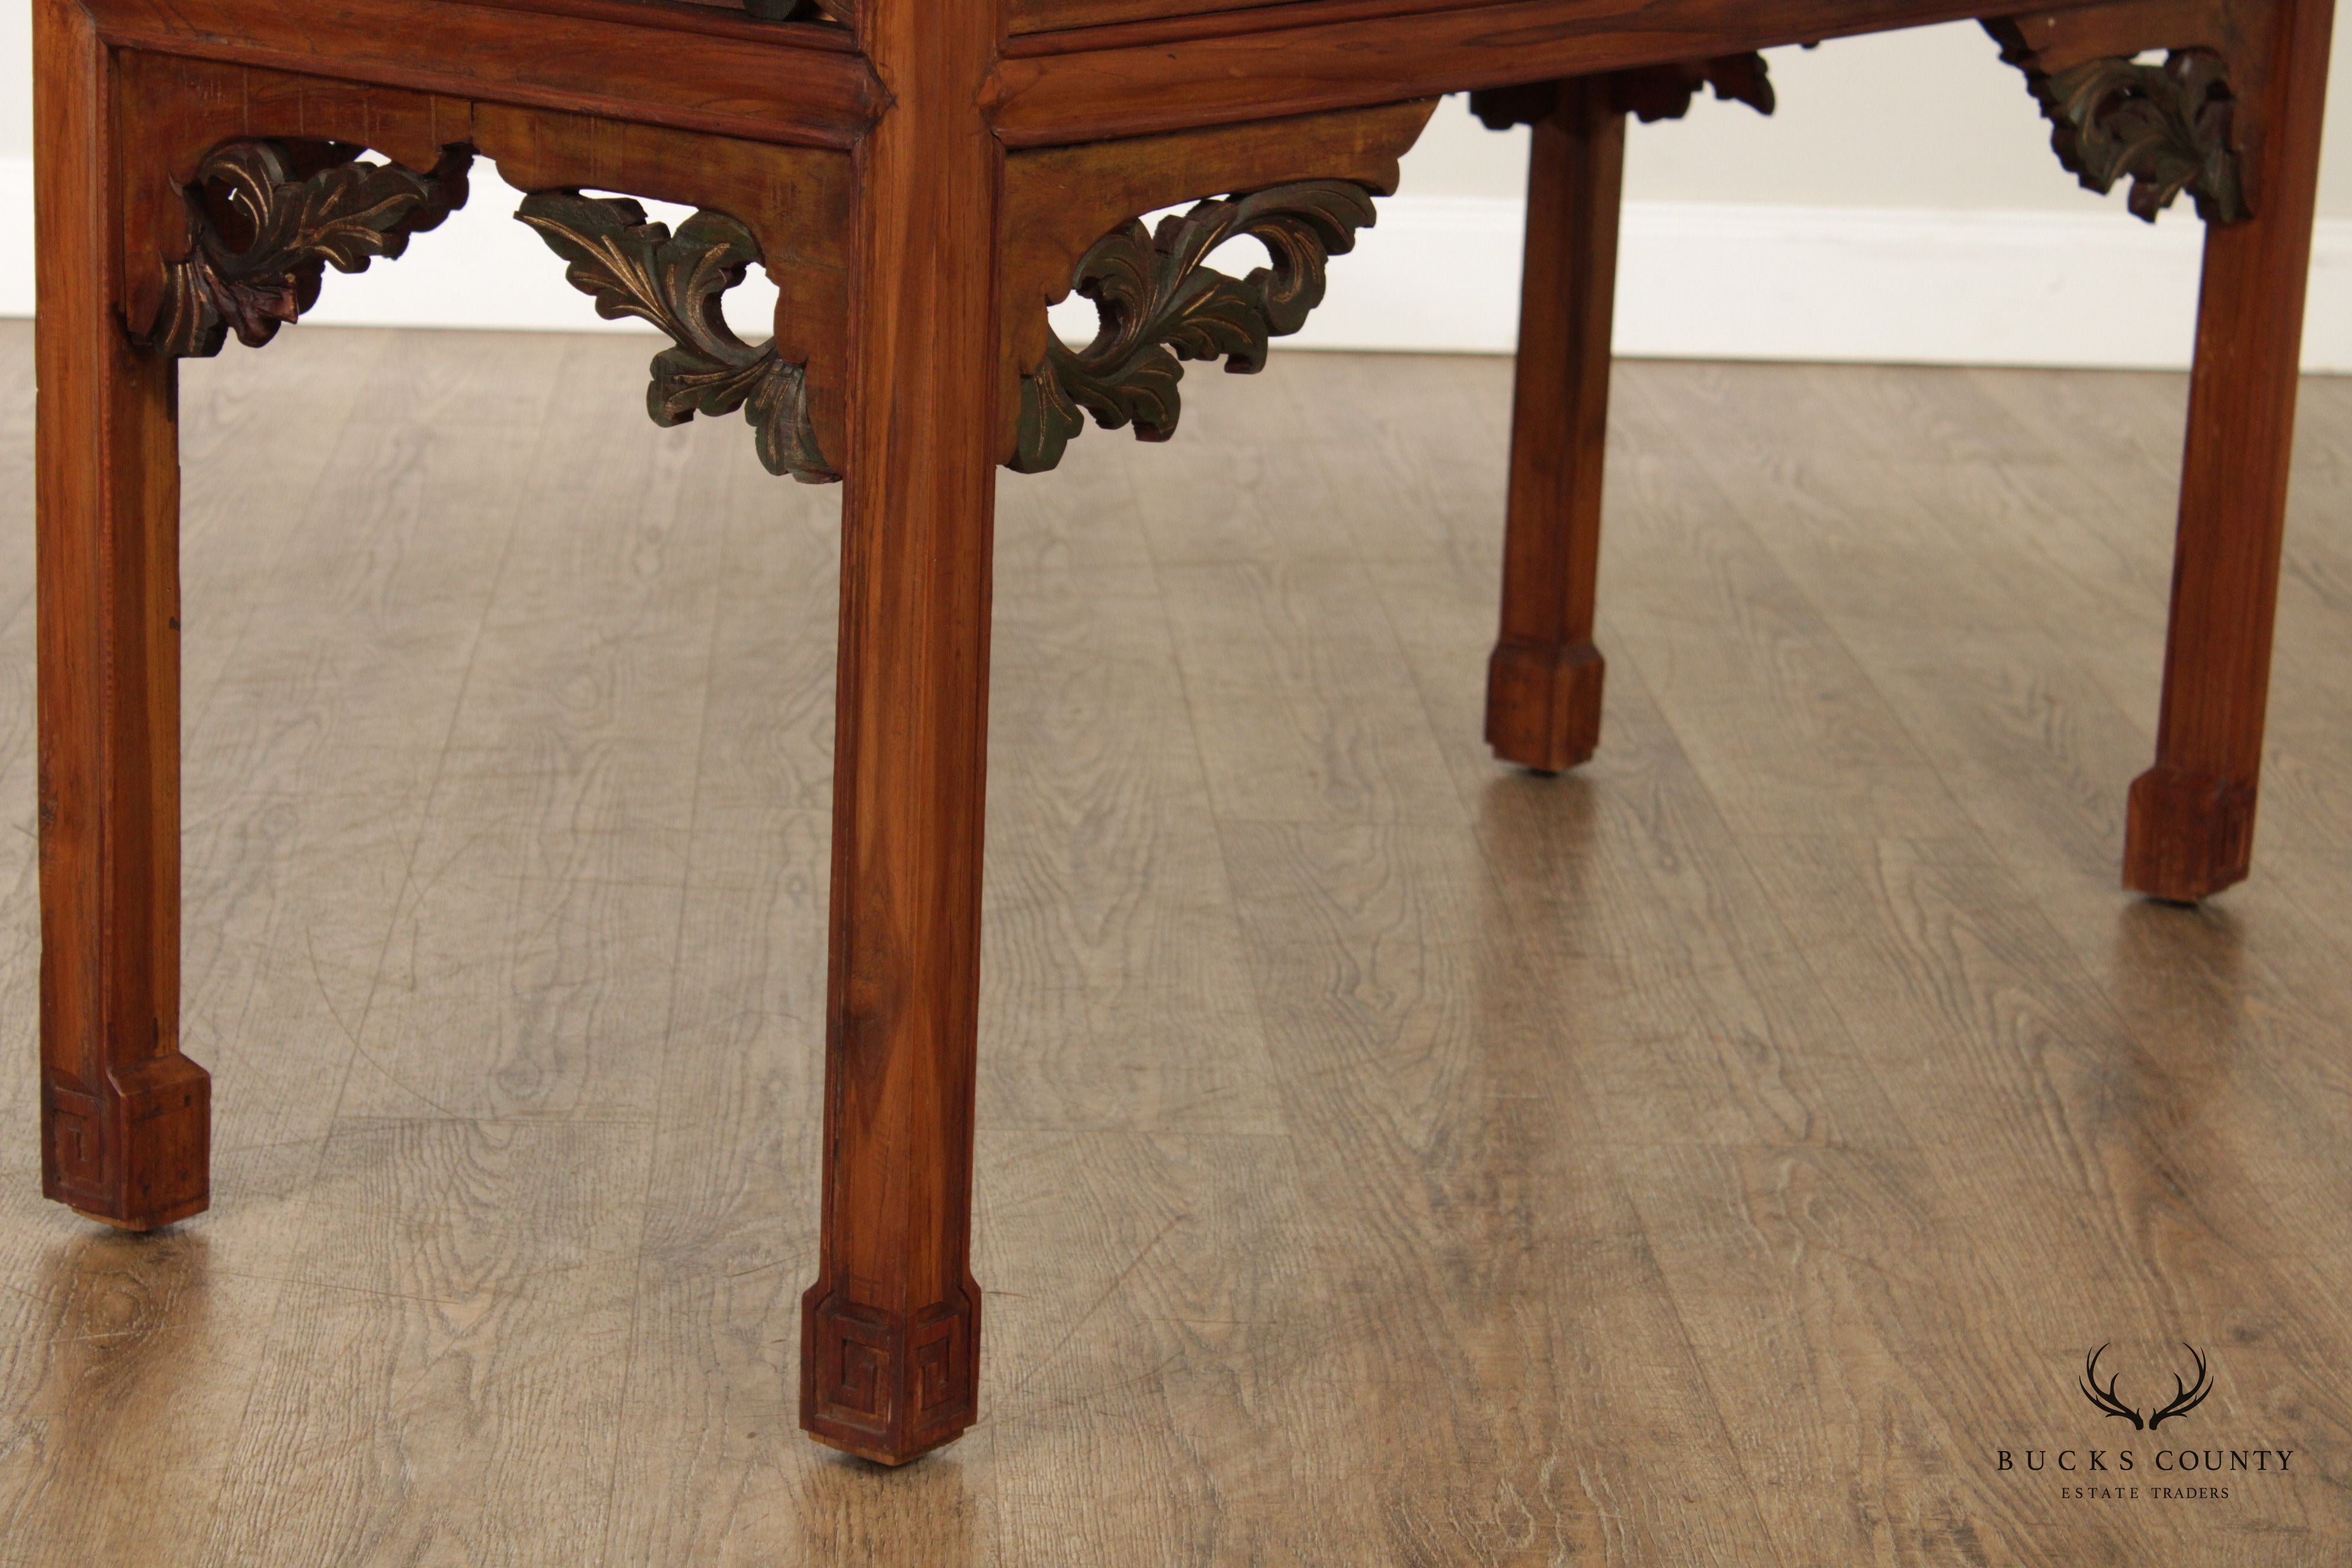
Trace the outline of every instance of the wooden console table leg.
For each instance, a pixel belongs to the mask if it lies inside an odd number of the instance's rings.
[[[2129,889],[2164,900],[2194,901],[2241,880],[2249,870],[2285,507],[2330,34],[2332,0],[2297,0],[2280,8],[2273,69],[2239,113],[2259,136],[2245,170],[2253,215],[2237,223],[2209,226],[2189,411],[2157,764],[2131,786],[2124,881]]]
[[[817,1439],[881,1463],[901,1464],[960,1435],[976,1417],[981,1298],[969,1268],[994,466],[999,456],[996,234],[1001,153],[975,105],[994,38],[991,6],[877,0],[859,12],[866,42],[899,100],[857,151],[848,389],[820,1278],[803,1298],[802,1423]]]
[[[200,1213],[208,1202],[209,1079],[178,1051],[179,916],[178,478],[175,362],[133,347],[118,319],[118,213],[112,64],[80,6],[67,0],[36,5],[38,297],[37,575],[43,1166],[45,1194],[96,1219],[143,1230]]]
[[[1517,358],[1500,638],[1490,658],[1486,735],[1498,757],[1540,772],[1558,772],[1589,760],[1598,742],[1605,663],[1591,640],[1601,522],[1625,116],[1614,105],[1609,79],[1561,83],[1557,108],[1534,122],[1520,335]]]

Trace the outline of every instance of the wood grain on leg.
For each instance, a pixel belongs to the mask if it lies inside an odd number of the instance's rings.
[[[802,1422],[818,1439],[880,1462],[900,1464],[959,1435],[976,1416],[980,1296],[969,1263],[993,479],[997,452],[995,247],[1002,155],[976,105],[995,35],[992,5],[934,7],[916,0],[879,0],[861,15],[861,36],[898,104],[859,148],[851,310],[825,1101],[824,1227],[820,1277],[803,1299]]]
[[[1625,122],[1604,79],[1562,85],[1554,111],[1536,121],[1530,177],[1522,317],[1517,374],[1500,638],[1489,663],[1486,737],[1498,757],[1540,772],[1557,772],[1588,760],[1597,745],[1605,664],[1592,642]]]
[[[133,348],[117,321],[112,258],[117,206],[111,65],[79,7],[57,0],[37,5],[37,243],[39,256],[37,551],[42,923],[43,1191],[89,1216],[131,1228],[155,1228],[203,1210],[208,1196],[209,1077],[178,1052],[179,908],[178,487],[175,365]]]
[[[2268,686],[2332,16],[2332,0],[2298,0],[2279,8],[2267,60],[2240,111],[2242,172],[2253,216],[2209,227],[2190,402],[2157,764],[2133,783],[2123,879],[2129,889],[2165,900],[2195,901],[2242,879],[2249,868]]]

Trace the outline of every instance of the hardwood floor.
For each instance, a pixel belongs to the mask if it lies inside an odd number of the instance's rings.
[[[2124,788],[2151,753],[2184,381],[2148,375],[1657,364],[1622,366],[1601,596],[1609,713],[1596,762],[1549,782],[1496,767],[1478,737],[1501,543],[1507,361],[1283,355],[1255,382],[1200,374],[1172,446],[1088,435],[1053,477],[1004,479],[999,544],[976,1272],[990,1294],[982,1426],[942,1456],[887,1474],[805,1442],[794,1422],[797,1294],[814,1273],[837,497],[769,479],[736,421],[654,431],[637,395],[648,339],[298,331],[187,374],[187,1048],[217,1086],[214,1211],[152,1240],[105,1232],[39,1201],[36,1145],[29,329],[1,322],[0,348],[0,1564],[2324,1564],[2352,1556],[2352,382],[2313,381],[2305,396],[2256,874],[2200,912],[2117,892]],[[2152,1407],[2188,1342],[2211,1361],[2210,1400],[2152,1433],[2100,1415],[2075,1385],[2102,1342],[2126,1400]],[[2222,1475],[2157,1473],[2158,1449],[2221,1453]]]

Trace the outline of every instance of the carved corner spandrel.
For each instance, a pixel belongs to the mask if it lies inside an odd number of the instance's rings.
[[[402,253],[409,237],[434,226],[465,200],[470,158],[488,157],[510,184],[541,192],[610,190],[728,214],[677,237],[708,243],[728,221],[736,227],[704,255],[743,255],[778,285],[777,330],[767,369],[746,368],[749,349],[685,327],[674,358],[656,373],[655,416],[667,422],[740,405],[761,433],[761,455],[773,468],[816,479],[834,477],[819,454],[841,447],[850,174],[847,154],[356,83],[328,81],[272,69],[125,51],[123,140],[144,165],[127,171],[121,217],[121,318],[133,337],[178,356],[215,353],[231,333],[257,345],[315,302],[326,266],[350,271]]]
[[[2030,91],[2052,126],[2052,150],[2084,188],[2103,195],[2128,180],[2128,210],[2149,223],[2185,192],[2209,224],[2231,224],[2250,215],[2260,199],[2252,173],[2263,128],[2251,109],[2272,65],[2266,7],[2234,0],[2215,4],[2152,0],[2145,3],[1990,18],[1982,25],[2000,46],[2003,60],[2023,72]],[[2160,48],[2166,55],[2160,63],[2139,58]]]
[[[817,452],[845,451],[847,255],[852,225],[850,157],[829,150],[756,143],[651,126],[613,124],[565,112],[483,104],[477,110],[478,144],[509,183],[526,191],[604,191],[725,215],[751,233],[758,263],[778,290],[771,346],[782,362],[802,367],[807,426]]]
[[[674,345],[654,359],[647,406],[656,424],[669,428],[699,415],[718,416],[740,410],[755,431],[761,458],[771,472],[816,483],[840,478],[822,451],[809,415],[804,366],[786,359],[772,342],[755,346],[742,342],[723,320],[720,300],[762,258],[759,241],[744,223],[723,214],[699,210],[674,233],[634,200],[556,190],[528,195],[517,216],[568,262],[567,279],[596,301],[597,313],[608,319],[640,318],[670,337]]]
[[[1224,360],[1228,372],[1251,374],[1263,367],[1271,338],[1297,332],[1325,296],[1328,258],[1351,250],[1357,232],[1377,221],[1371,188],[1344,180],[1299,182],[1232,198],[1203,201],[1150,232],[1133,219],[1105,236],[1077,264],[1076,289],[1097,305],[1101,329],[1082,350],[1052,342],[1044,363],[1024,379],[1015,471],[1040,472],[1056,466],[1068,442],[1084,429],[1087,415],[1107,429],[1132,426],[1139,439],[1160,442],[1172,437],[1181,413],[1181,361]],[[1244,236],[1262,242],[1275,263],[1237,279],[1207,265],[1207,258],[1226,242]]]
[[[205,158],[186,191],[192,243],[189,256],[165,265],[160,308],[147,340],[155,352],[174,357],[208,357],[220,352],[231,331],[247,346],[261,347],[316,302],[328,266],[348,274],[364,270],[373,259],[399,258],[412,235],[435,228],[466,200],[470,153],[453,148],[429,173],[359,160],[360,148],[334,142],[250,140],[229,142]]]
[[[1257,312],[1267,338],[1297,329],[1276,324],[1320,301],[1324,258],[1349,248],[1355,231],[1371,222],[1370,197],[1395,190],[1400,158],[1419,139],[1437,104],[1430,98],[1374,108],[1077,146],[1019,151],[1007,159],[1003,288],[1004,463],[1021,472],[1052,468],[1068,437],[1083,426],[1081,384],[1149,438],[1163,438],[1175,422],[1176,357],[1207,357],[1143,342],[1141,319],[1123,315],[1124,331],[1106,322],[1090,349],[1072,351],[1054,339],[1047,309],[1082,289],[1118,293],[1173,328],[1190,304],[1168,315],[1146,298],[1152,290],[1112,281],[1122,266],[1139,279],[1163,265],[1150,258],[1160,241],[1141,228],[1140,216],[1192,201],[1192,211],[1163,220],[1159,233],[1191,259],[1173,264],[1192,280],[1169,278],[1163,286],[1218,297],[1221,309],[1238,309],[1258,275],[1236,280],[1203,265],[1210,251],[1236,234],[1234,207],[1249,201],[1248,222],[1274,222],[1268,199],[1276,189],[1344,185],[1349,193],[1307,226],[1331,247],[1316,258],[1274,250],[1281,278],[1268,277],[1267,310]],[[1255,353],[1255,339],[1238,315],[1225,328]],[[1231,369],[1255,368],[1246,353]]]
[[[425,205],[453,207],[464,200],[461,155],[473,142],[471,104],[436,95],[309,78],[261,68],[125,50],[117,65],[122,78],[121,146],[136,154],[124,172],[121,220],[121,317],[134,336],[145,339],[155,331],[173,268],[199,256],[207,223],[232,249],[241,249],[246,219],[236,211],[199,213],[208,167],[225,149],[237,142],[274,142],[291,153],[285,176],[303,177],[368,154],[443,188],[443,195],[427,195]],[[406,236],[432,226],[422,219],[405,225]],[[209,205],[227,194],[224,184],[211,191]]]

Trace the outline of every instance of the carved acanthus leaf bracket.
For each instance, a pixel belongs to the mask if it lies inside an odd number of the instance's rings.
[[[432,172],[424,174],[396,164],[357,162],[361,148],[332,142],[250,140],[230,142],[207,155],[184,195],[190,215],[192,247],[188,258],[167,264],[162,304],[148,341],[157,353],[178,357],[209,357],[219,353],[231,331],[246,344],[259,348],[316,302],[328,264],[345,273],[360,273],[375,258],[400,257],[411,235],[436,227],[466,201],[470,154],[462,149],[448,151]]]
[[[760,458],[771,472],[809,482],[831,482],[840,478],[820,451],[809,415],[803,366],[785,361],[772,342],[756,347],[741,342],[724,321],[720,300],[763,256],[750,227],[720,213],[698,211],[673,235],[667,225],[652,221],[635,200],[558,191],[528,195],[517,215],[568,262],[567,280],[595,300],[597,313],[608,319],[641,318],[668,335],[675,344],[652,361],[648,409],[657,426],[674,427],[698,414],[718,416],[741,409],[756,433]]]
[[[1106,429],[1132,425],[1140,440],[1166,441],[1179,424],[1181,361],[1225,359],[1229,373],[1253,374],[1263,368],[1271,338],[1297,332],[1325,294],[1328,257],[1350,251],[1358,231],[1377,222],[1372,189],[1351,181],[1320,180],[1285,184],[1226,199],[1209,199],[1162,221],[1154,234],[1131,219],[1096,242],[1074,268],[1075,289],[1097,305],[1101,331],[1083,350],[1053,341],[1044,363],[1023,383],[1015,471],[1034,473],[1053,468],[1089,413]],[[1263,242],[1274,263],[1238,280],[1206,265],[1206,258],[1224,242],[1246,236]]]
[[[2132,182],[2127,202],[2131,213],[2150,223],[2186,189],[2200,215],[2208,223],[2229,224],[2249,216],[2231,134],[2234,98],[2227,80],[2227,64],[2218,53],[2200,48],[2173,50],[2160,66],[2126,58],[2096,58],[2050,74],[2040,69],[2037,57],[2002,24],[1988,22],[1987,28],[2001,45],[2003,59],[2025,71],[2029,87],[2053,128],[2052,144],[2062,163],[2088,189],[2105,195],[2126,175]]]
[[[1775,110],[1776,100],[1766,62],[1759,53],[1748,53],[1612,72],[1604,76],[1615,112],[1633,114],[1644,122],[1684,118],[1700,90],[1711,89],[1717,100],[1744,102],[1768,117]],[[1503,130],[1544,120],[1553,114],[1559,100],[1559,82],[1548,81],[1475,91],[1470,94],[1471,110],[1489,129]]]

